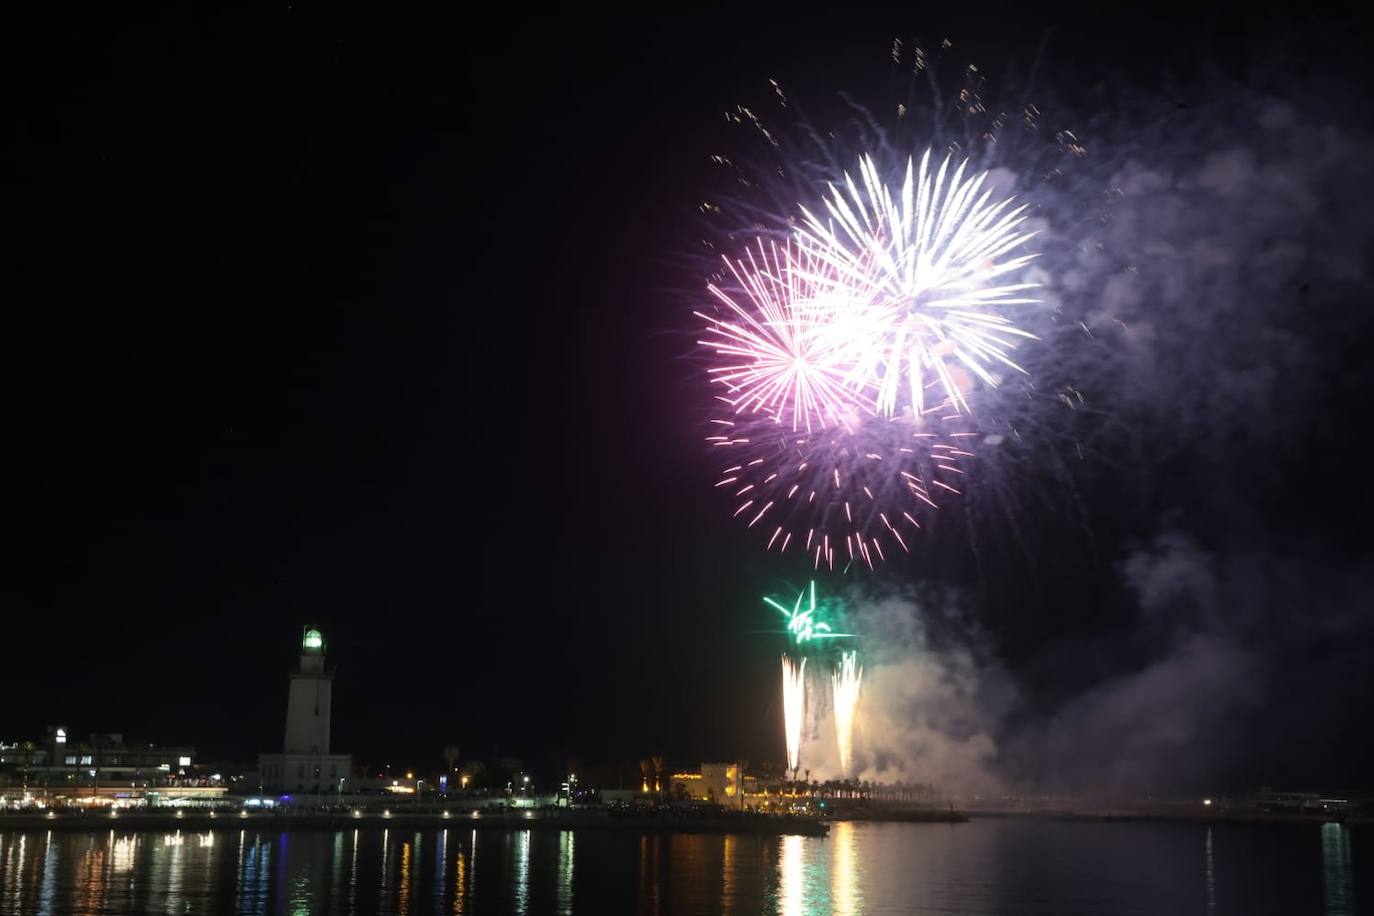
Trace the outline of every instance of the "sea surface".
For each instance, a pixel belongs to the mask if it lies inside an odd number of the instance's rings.
[[[360,913],[429,914],[848,914],[1352,914],[1374,910],[1374,828],[1333,824],[1225,825],[980,819],[964,824],[836,823],[827,838],[659,834],[596,830],[302,830],[224,829],[183,832],[0,832],[0,914]]]

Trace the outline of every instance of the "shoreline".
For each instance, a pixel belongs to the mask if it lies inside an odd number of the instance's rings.
[[[1374,818],[1359,816],[1348,816],[1260,812],[1156,812],[1122,811],[1084,812],[1063,810],[1054,811],[980,810],[975,809],[966,812],[971,819],[1008,819],[1045,820],[1063,822],[1139,822],[1209,824],[1289,824],[1318,825],[1327,823],[1366,824],[1374,823]]]
[[[220,812],[186,812],[175,814],[126,812],[118,815],[77,813],[0,815],[0,832],[53,830],[74,831],[194,831],[244,829],[267,830],[337,830],[367,828],[450,828],[506,830],[612,830],[646,832],[732,834],[763,836],[827,836],[830,825],[820,819],[795,816],[757,815],[699,818],[643,817],[610,817],[603,814],[522,812],[509,814],[421,812],[392,813],[364,812],[359,814],[327,813],[276,814]]]

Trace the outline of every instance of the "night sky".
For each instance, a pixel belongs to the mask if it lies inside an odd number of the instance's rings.
[[[496,22],[364,17],[299,2],[251,12],[46,15],[16,27],[6,183],[10,291],[5,316],[4,703],[0,739],[36,738],[47,723],[197,745],[207,755],[247,761],[280,745],[288,673],[304,623],[320,624],[336,666],[334,744],[366,762],[436,765],[446,743],[471,757],[513,753],[553,773],[566,759],[777,759],[776,652],[758,596],[806,578],[807,568],[766,555],[712,495],[691,295],[705,283],[692,267],[726,109],[766,93],[768,78],[813,94],[885,81],[893,36],[948,37],[974,61],[1023,73],[1048,35],[1041,79],[1072,101],[1063,118],[1089,137],[1110,135],[1111,104],[1092,110],[1091,86],[1120,81],[1193,107],[1214,81],[1323,95],[1349,149],[1370,139],[1354,25],[1339,19],[1130,14],[1115,22],[1057,9],[928,21],[912,10],[900,16],[533,17]],[[1067,486],[1029,474],[1016,532],[972,513],[942,525],[916,558],[856,580],[861,587],[957,594],[960,623],[1018,699],[996,717],[1005,777],[1035,781],[1064,731],[1132,753],[1112,730],[1120,684],[1191,647],[1232,639],[1217,663],[1254,682],[1204,730],[1225,749],[1180,784],[1354,784],[1374,769],[1367,453],[1371,221],[1348,217],[1346,269],[1312,256],[1274,280],[1265,341],[1282,331],[1302,357],[1259,392],[1264,428],[1223,409],[1189,457],[1153,444],[1170,424],[1145,401],[1094,433],[1097,448]],[[1368,172],[1352,187],[1313,184],[1319,205],[1285,221],[1312,253],[1332,208],[1353,214],[1374,191]],[[1159,618],[1173,584],[1208,576],[1205,615]],[[1258,49],[1279,43],[1294,65],[1277,79]],[[1286,604],[1282,614],[1253,613],[1241,595]],[[1170,773],[1146,767],[1148,784],[1171,788]],[[1200,289],[1196,310],[1220,308]]]

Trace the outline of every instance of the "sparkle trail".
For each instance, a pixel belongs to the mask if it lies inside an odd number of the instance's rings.
[[[805,674],[806,658],[795,659],[783,654],[782,659],[782,674],[785,739],[789,769],[795,774],[800,765],[800,754],[805,715]]]
[[[832,691],[837,743],[839,754],[841,776],[850,777],[853,758],[852,738],[863,667],[858,664],[857,651],[843,652],[832,678]]]

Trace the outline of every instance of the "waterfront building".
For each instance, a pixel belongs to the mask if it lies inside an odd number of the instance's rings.
[[[227,790],[221,774],[206,772],[197,765],[194,747],[127,741],[122,733],[93,734],[85,741],[74,739],[65,726],[49,726],[42,741],[0,742],[0,798],[14,804],[90,804],[122,806],[216,802]]]
[[[744,764],[736,762],[723,763],[702,763],[697,772],[679,772],[671,775],[672,797],[728,805],[738,805],[744,788]]]

